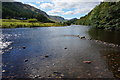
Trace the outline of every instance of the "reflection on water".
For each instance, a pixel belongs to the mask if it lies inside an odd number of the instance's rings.
[[[91,38],[94,39],[102,41],[104,43],[105,42],[109,42],[106,44],[110,46],[111,47],[102,51],[101,52],[103,56],[104,57],[105,57],[106,62],[108,65],[108,69],[113,72],[114,76],[118,78],[120,78],[120,48],[116,46],[117,47],[113,46],[112,47],[108,44],[112,44],[110,43],[120,45],[120,36],[119,38],[120,32],[118,31],[113,31],[103,30],[91,28],[88,32]]]
[[[118,44],[120,45],[120,38],[119,35],[120,37],[120,32],[118,31],[113,31],[105,30],[97,29],[97,30],[93,28],[92,27],[89,31],[89,34],[92,39],[102,40],[103,41],[111,43]]]
[[[56,78],[54,77],[73,78],[110,78],[119,77],[119,68],[120,64],[119,61],[120,47],[116,46],[107,46],[103,44],[99,44],[94,41],[95,40],[101,40],[107,42],[112,41],[112,44],[114,39],[107,39],[110,38],[109,33],[109,32],[100,32],[96,30],[90,29],[89,34],[88,33],[89,27],[85,26],[77,25],[72,25],[74,26],[62,27],[51,27],[31,28],[25,28],[7,29],[3,29],[4,41],[5,42],[14,42],[2,51],[5,53],[2,55],[3,61],[2,59],[3,65],[3,77],[6,78],[15,78],[13,77],[22,78],[39,78],[43,77],[47,78],[49,77]],[[119,43],[120,39],[116,37],[115,36],[119,35],[119,33],[116,33],[117,35],[113,32],[113,33],[111,31],[110,34],[115,34],[113,35],[112,36],[119,40],[114,43]],[[84,63],[86,61],[91,61],[91,63],[90,64]],[[81,39],[80,37],[84,35],[86,39]],[[91,37],[94,40],[90,40]],[[7,35],[11,35],[10,37]],[[108,38],[105,37],[108,36]],[[11,48],[11,50],[8,49]]]

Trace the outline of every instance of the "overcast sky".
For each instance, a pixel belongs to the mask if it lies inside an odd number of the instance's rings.
[[[95,6],[99,4],[102,0],[15,0],[17,1],[25,3],[40,9],[46,12],[46,13],[50,15],[54,15],[61,16],[67,19],[76,18],[80,18],[80,17],[85,15],[92,10]]]

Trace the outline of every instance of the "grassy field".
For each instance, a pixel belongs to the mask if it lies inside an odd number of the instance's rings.
[[[59,23],[43,23],[39,22],[35,19],[23,20],[9,19],[1,19],[0,22],[2,22],[2,26],[0,26],[0,28],[18,28],[29,27],[27,28],[34,27],[53,27],[62,26],[66,26],[66,25]]]

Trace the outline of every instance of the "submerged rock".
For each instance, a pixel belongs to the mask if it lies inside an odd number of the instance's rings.
[[[87,63],[88,64],[93,63],[90,61],[83,61],[83,63]]]
[[[35,78],[41,78],[41,76],[39,75],[35,75],[34,79]]]
[[[56,72],[52,72],[55,74],[60,74],[62,73]]]
[[[85,39],[85,36],[83,36],[79,38],[84,39]]]
[[[120,74],[116,74],[115,77],[120,78]]]
[[[48,58],[50,56],[46,55],[45,58]]]
[[[26,49],[26,47],[24,46],[21,48]]]
[[[120,66],[118,69],[118,72],[120,72]]]
[[[29,60],[27,59],[23,60],[26,62]]]
[[[66,49],[68,48],[63,48]]]
[[[53,72],[54,73],[48,76],[50,78],[63,78],[64,76],[65,75],[59,72],[55,72],[57,71]]]
[[[2,70],[2,72],[5,72],[5,70]]]

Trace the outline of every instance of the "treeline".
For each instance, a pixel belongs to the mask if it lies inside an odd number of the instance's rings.
[[[38,21],[43,22],[48,22],[52,23],[54,22],[50,20],[45,16],[39,12],[38,13],[37,9],[31,6],[23,4],[19,2],[3,2],[2,5],[2,18],[5,19],[21,19],[22,20],[36,18]]]
[[[74,19],[71,19],[63,23],[67,25],[76,24],[77,18],[72,18]]]
[[[85,25],[89,25],[97,28],[104,29],[116,30],[120,30],[120,2],[102,2],[101,4],[97,6],[87,15],[83,17],[82,17],[75,22],[75,24]]]

